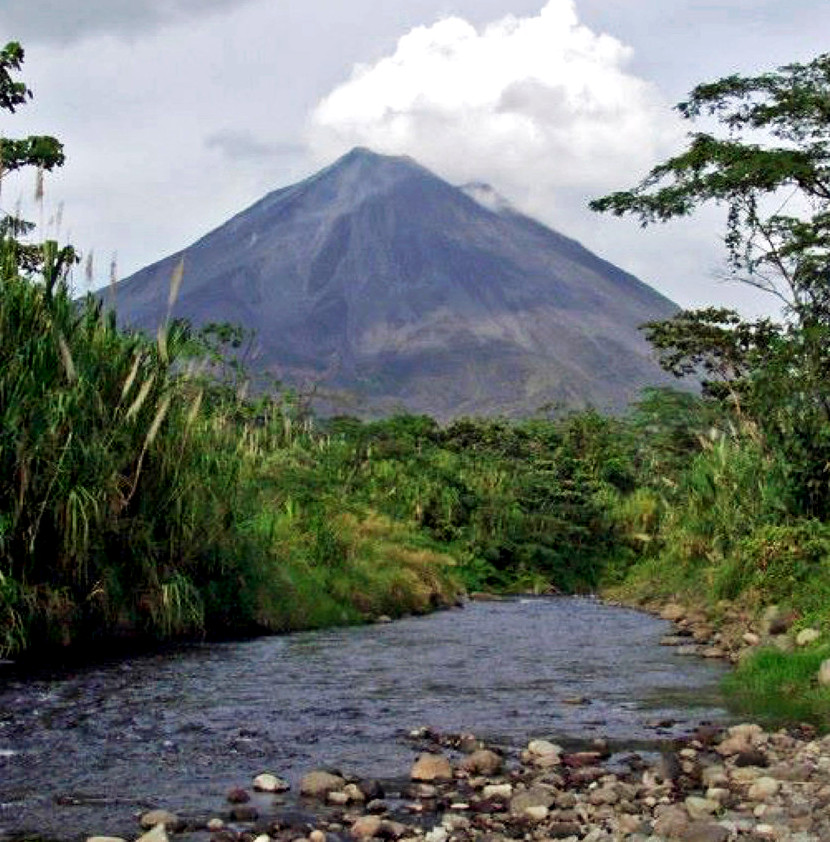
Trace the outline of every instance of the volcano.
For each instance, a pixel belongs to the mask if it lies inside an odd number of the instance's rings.
[[[195,243],[121,281],[115,289],[118,318],[121,324],[153,330],[166,318],[170,277],[184,256],[184,277],[172,314],[196,325],[229,321],[255,332],[255,350],[249,363],[253,376],[266,374],[312,395],[321,412],[375,416],[403,411],[429,414],[441,420],[466,415],[526,416],[549,406],[619,410],[634,398],[642,387],[667,383],[638,329],[643,322],[670,317],[678,307],[648,286],[567,237],[516,211],[485,184],[454,187],[409,158],[384,156],[362,148],[354,150],[312,177],[271,193]]]

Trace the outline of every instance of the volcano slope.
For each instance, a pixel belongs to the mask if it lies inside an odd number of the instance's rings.
[[[198,325],[229,321],[256,333],[250,364],[255,379],[267,374],[302,391],[312,392],[319,411],[369,416],[401,411],[430,414],[441,420],[464,415],[526,416],[545,406],[620,409],[645,386],[667,383],[637,328],[644,322],[671,316],[678,307],[645,284],[566,237],[496,200],[487,186],[454,187],[411,160],[355,149],[317,175],[268,195],[192,245],[140,271],[116,285],[116,305],[120,324],[155,330],[167,314],[169,281],[182,256],[185,276],[172,314]]]

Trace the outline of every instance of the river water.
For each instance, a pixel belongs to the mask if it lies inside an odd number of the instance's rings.
[[[623,749],[656,747],[657,741],[683,733],[701,721],[725,721],[717,686],[726,668],[721,664],[680,655],[658,643],[669,624],[636,611],[607,606],[589,598],[550,598],[469,604],[462,609],[380,625],[197,646],[67,671],[24,676],[0,666],[0,839],[28,831],[65,840],[96,833],[136,836],[135,813],[156,806],[196,814],[218,814],[225,808],[224,795],[231,786],[249,786],[253,776],[267,770],[296,783],[303,773],[317,767],[333,767],[365,777],[394,778],[406,773],[415,751],[404,738],[409,730],[426,724],[442,732],[468,732],[509,747],[539,736],[567,742],[603,736]]]

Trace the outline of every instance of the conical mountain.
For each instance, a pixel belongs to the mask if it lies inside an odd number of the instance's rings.
[[[170,277],[182,254],[186,270],[173,314],[199,324],[226,320],[256,331],[255,368],[301,388],[314,387],[324,410],[366,415],[401,410],[429,413],[443,419],[464,414],[526,415],[547,404],[620,408],[645,385],[665,382],[637,328],[645,321],[669,316],[678,308],[646,285],[567,238],[512,209],[483,184],[465,190],[450,185],[410,159],[380,155],[357,148],[326,169],[299,183],[272,193],[184,250],[144,269],[119,284],[115,293],[120,322],[155,329],[166,313]]]

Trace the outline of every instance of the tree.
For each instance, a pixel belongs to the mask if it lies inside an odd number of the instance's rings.
[[[77,261],[76,253],[71,246],[59,247],[55,241],[33,244],[24,243],[21,238],[32,231],[34,224],[0,211],[0,249],[4,262],[3,270],[42,275],[49,297],[57,283],[63,279],[70,266]],[[38,193],[42,194],[41,181],[44,172],[63,165],[65,158],[62,144],[52,136],[28,136],[21,139],[0,138],[0,183],[11,173],[26,167],[36,167],[38,171]],[[32,91],[22,82],[16,81],[13,74],[21,68],[24,58],[24,50],[18,42],[9,42],[0,52],[0,109],[13,113],[32,98]]]
[[[724,137],[707,132],[692,132],[688,149],[654,168],[635,188],[596,199],[589,205],[596,211],[636,215],[643,226],[691,214],[699,206],[710,201],[727,206],[726,244],[731,277],[776,296],[797,325],[827,324],[830,319],[830,53],[805,64],[794,64],[755,77],[730,76],[713,83],[699,85],[677,109],[685,119],[716,118]]]
[[[783,306],[784,322],[744,321],[733,311],[717,308],[681,312],[671,319],[646,325],[648,338],[659,352],[662,366],[677,376],[700,374],[710,395],[728,399],[741,415],[747,414],[769,448],[782,456],[790,472],[793,496],[803,512],[830,516],[830,142],[830,53],[803,64],[791,64],[757,76],[732,76],[696,87],[677,109],[686,120],[714,120],[714,130],[690,133],[686,150],[658,165],[633,189],[614,193],[590,202],[593,210],[637,217],[643,226],[690,215],[703,204],[716,203],[727,208],[725,240],[730,278],[776,296]]]

